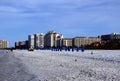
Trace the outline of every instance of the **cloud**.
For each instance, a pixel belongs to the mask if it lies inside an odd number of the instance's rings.
[[[13,12],[17,13],[17,12],[21,14],[30,13],[30,14],[43,13],[49,13],[60,14],[58,13],[63,14],[61,13],[66,14],[68,14],[73,12],[78,13],[86,11],[90,11],[91,9],[91,11],[101,9],[102,11],[102,9],[107,7],[116,6],[117,3],[118,5],[120,4],[115,2],[115,1],[111,0],[106,0],[108,1],[102,0],[101,1],[95,0],[97,1],[93,0],[75,0],[77,1],[72,0],[66,1],[68,0],[19,0],[21,1],[12,0],[8,1],[10,0],[1,0],[0,7],[1,5],[0,10],[0,11]],[[120,2],[120,1],[118,1],[116,2]]]
[[[42,22],[42,25],[47,24],[46,26],[49,26],[52,22],[52,24],[55,23],[54,26],[54,27],[61,26],[66,27],[70,29],[69,27],[71,27],[71,29],[73,29],[72,26],[76,26],[77,29],[79,29],[79,26],[83,26],[83,28],[92,27],[94,27],[98,25],[96,24],[101,24],[107,26],[113,26],[113,28],[115,23],[118,27],[119,25],[119,23],[118,22],[120,18],[119,19],[120,15],[119,13],[120,11],[120,1],[116,0],[74,0],[53,0],[18,0],[20,1],[12,0],[1,0],[0,5],[0,14],[1,14],[0,18],[2,18],[6,20],[12,20],[15,22],[16,19],[20,22],[25,24],[25,22],[31,22],[26,24],[34,23],[39,21]],[[36,24],[39,25],[39,24],[40,23]],[[8,22],[10,21],[5,21]],[[88,25],[85,24],[87,23]],[[17,27],[17,24],[16,25]]]
[[[20,9],[14,7],[8,6],[0,6],[0,10],[1,14],[3,12],[11,12],[16,13],[17,11],[17,13],[21,11]]]
[[[119,24],[120,18],[120,1],[118,0],[0,0],[0,27],[2,31],[1,34],[5,34],[6,35],[6,39],[13,41],[20,40],[26,35],[36,33],[41,33],[41,32],[45,33],[49,30],[52,29],[57,31],[60,32],[66,36],[64,37],[72,37],[81,35],[90,36],[94,35],[95,36],[102,34],[114,32],[114,31],[119,33],[120,31],[120,22]],[[11,38],[13,36],[15,37],[12,40]],[[10,37],[10,36],[7,35],[11,35],[11,37]],[[18,34],[15,33],[17,32]]]

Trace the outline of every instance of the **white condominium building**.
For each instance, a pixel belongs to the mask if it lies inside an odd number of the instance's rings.
[[[44,46],[44,34],[40,33],[42,34],[37,34],[29,35],[28,38],[29,44],[29,48],[43,48]]]

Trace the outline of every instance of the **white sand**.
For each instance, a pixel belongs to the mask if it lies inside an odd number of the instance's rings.
[[[5,74],[3,75],[5,76],[0,76],[0,81],[115,81],[120,81],[120,50],[93,50],[93,55],[91,55],[91,50],[88,50],[83,53],[81,52],[64,52],[66,51],[60,52],[56,52],[45,50],[41,50],[32,52],[28,52],[27,50],[20,51],[22,50],[15,50],[12,55],[11,53],[10,55],[7,54],[2,58],[7,58],[5,59],[8,61],[3,61],[5,60],[0,58],[0,62],[1,60],[0,64],[1,66],[4,67],[9,64],[10,61],[10,65],[11,63],[14,65],[9,66],[10,71],[12,71],[11,74],[13,72],[13,75],[11,75],[7,74],[7,71],[2,70],[2,69],[4,69],[0,67],[0,71],[5,72],[0,74],[1,75]],[[13,79],[8,80],[10,79],[5,80],[5,79],[8,75],[8,77],[13,77]],[[20,73],[17,73],[18,69]],[[23,79],[21,80],[21,77],[23,77]],[[7,63],[8,63],[8,64],[4,64]],[[8,69],[7,67],[6,70]],[[17,69],[12,69],[15,68]],[[2,65],[1,64],[2,62]]]
[[[25,67],[24,63],[22,63],[20,59],[16,58],[10,53],[8,54],[9,53],[5,54],[3,54],[5,53],[0,51],[0,81],[39,81],[35,75],[30,73],[26,67]]]

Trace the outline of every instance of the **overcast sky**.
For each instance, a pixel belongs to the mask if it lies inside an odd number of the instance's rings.
[[[27,40],[27,36],[30,34],[41,33],[46,33],[50,30],[54,30],[64,35],[64,37],[86,36],[96,36],[104,34],[106,34],[114,32],[120,33],[120,0],[0,0],[0,39],[4,39],[9,41],[10,42],[10,46],[14,46],[14,42],[17,41],[22,41]]]

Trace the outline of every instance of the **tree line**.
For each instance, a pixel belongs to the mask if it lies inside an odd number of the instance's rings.
[[[96,43],[92,43],[91,45],[86,45],[85,48],[88,49],[120,49],[120,39],[114,39],[107,41],[107,42],[95,44]]]

